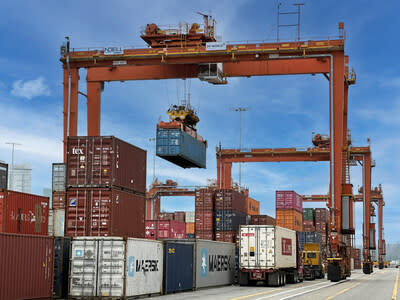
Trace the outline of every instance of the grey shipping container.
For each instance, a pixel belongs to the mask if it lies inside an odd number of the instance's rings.
[[[53,163],[52,166],[52,192],[65,192],[66,188],[66,164],[64,163]]]
[[[68,296],[68,286],[69,266],[69,262],[70,248],[71,238],[67,237],[55,237],[54,240],[54,276],[53,293],[53,297],[56,298],[66,299]]]
[[[165,241],[164,246],[163,289],[164,293],[171,293],[189,290],[193,290],[193,244],[187,243],[182,243],[170,241]]]
[[[236,231],[238,230],[240,225],[247,225],[247,219],[248,219],[245,214],[237,211],[231,210],[216,210],[215,213],[215,230],[220,231]]]
[[[156,155],[184,168],[206,168],[206,150],[207,146],[205,142],[202,142],[183,131],[179,129],[171,128],[172,129],[162,128],[157,128],[156,147]]]
[[[0,162],[0,189],[7,189],[8,187],[8,165]]]

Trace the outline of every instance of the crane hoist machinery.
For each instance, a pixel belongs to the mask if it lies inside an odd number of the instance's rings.
[[[173,163],[184,168],[206,168],[206,153],[207,143],[197,132],[196,125],[200,120],[190,102],[190,93],[188,93],[188,97],[186,101],[186,80],[185,83],[185,97],[180,104],[171,105],[167,112],[171,122],[161,122],[157,124],[156,147],[156,155]]]

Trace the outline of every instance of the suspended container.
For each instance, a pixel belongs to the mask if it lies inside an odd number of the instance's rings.
[[[376,234],[375,223],[370,223],[370,229],[369,227],[370,232],[369,249],[374,250],[376,249]]]
[[[179,122],[173,121],[168,123],[160,122],[157,126],[156,149],[156,155],[177,165],[183,168],[206,168],[206,154],[207,142],[200,136],[199,136],[195,130],[188,127]]]

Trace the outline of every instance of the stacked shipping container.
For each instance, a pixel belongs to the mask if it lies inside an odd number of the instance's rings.
[[[52,219],[53,229],[52,236],[64,236],[65,218],[66,194],[66,164],[62,163],[53,163],[52,168],[52,211],[51,215]]]
[[[229,189],[221,189],[215,191],[215,232],[217,241],[232,242],[236,241],[236,236],[240,225],[247,225],[247,217],[248,205],[247,198],[245,194]]]
[[[306,232],[314,232],[315,230],[315,210],[312,208],[303,208],[303,231]]]
[[[214,239],[214,228],[213,224],[214,222],[213,218],[214,206],[213,189],[203,188],[205,189],[197,189],[195,192],[195,237],[199,239],[212,240]]]
[[[186,211],[188,212],[185,212],[186,231],[186,238],[195,238],[195,212],[191,211]]]
[[[8,187],[8,165],[0,162],[0,189],[7,189]]]
[[[152,240],[159,239],[167,238],[180,239],[184,239],[186,236],[186,225],[184,222],[165,220],[149,220],[145,222],[145,238],[148,239],[154,239]]]
[[[66,187],[67,185],[65,234],[69,236],[105,236],[114,235],[132,237],[144,237],[144,223],[146,179],[146,151],[129,144],[112,136],[106,137],[97,136],[95,137],[69,137],[67,146]]]
[[[303,224],[302,215],[302,197],[293,191],[276,191],[276,225],[297,231],[302,231]]]
[[[274,218],[267,215],[252,215],[250,221],[250,225],[275,225],[275,220]]]

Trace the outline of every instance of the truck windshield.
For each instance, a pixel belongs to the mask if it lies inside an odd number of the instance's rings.
[[[316,253],[307,253],[307,257],[310,258],[316,258]]]

